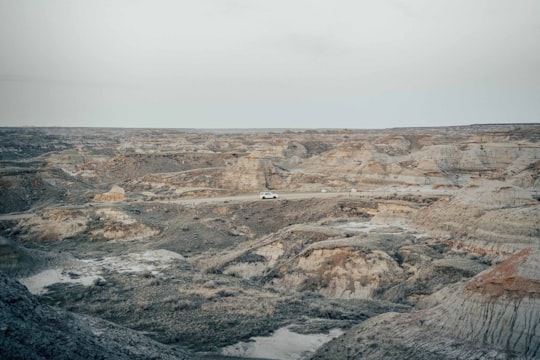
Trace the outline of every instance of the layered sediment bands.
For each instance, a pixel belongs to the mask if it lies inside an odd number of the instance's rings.
[[[60,240],[81,234],[87,229],[87,225],[89,221],[89,216],[82,211],[78,210],[48,209],[39,214],[23,220],[18,223],[18,228],[20,232],[19,241],[36,239],[43,240]]]
[[[239,248],[223,253],[211,258],[204,258],[199,260],[197,265],[210,271],[222,272],[228,274],[233,274],[244,278],[261,277],[273,277],[275,274],[275,269],[288,264],[290,260],[295,258],[304,248],[310,244],[330,238],[342,236],[344,232],[324,227],[304,224],[306,225],[294,225],[283,229],[274,234],[269,235],[264,237],[248,247],[243,246]]]
[[[259,191],[265,189],[296,191],[342,191],[371,189],[377,186],[411,186],[462,187],[477,179],[499,180],[507,184],[523,188],[538,188],[540,147],[538,143],[538,125],[501,125],[497,126],[359,131],[336,130],[332,131],[265,132],[191,133],[179,130],[164,130],[124,129],[105,134],[98,129],[24,129],[33,137],[51,138],[59,144],[55,153],[42,154],[34,163],[18,161],[30,147],[13,141],[11,131],[4,130],[0,135],[4,144],[0,151],[6,171],[0,172],[0,183],[12,189],[5,200],[0,199],[0,211],[11,212],[29,209],[33,204],[51,200],[90,200],[99,189],[107,189],[116,184],[126,189],[126,198],[154,197],[168,199],[188,196],[189,190],[198,191],[204,189],[210,194]],[[50,173],[54,169],[64,174]]]
[[[329,298],[359,298],[368,299],[373,297],[373,293],[378,289],[403,280],[404,276],[403,270],[398,265],[395,260],[383,251],[370,249],[362,247],[352,247],[334,245],[326,247],[324,241],[309,247],[294,260],[290,266],[282,268],[278,278],[273,280],[273,284],[285,289],[295,289],[301,291],[312,291],[317,292]]]
[[[270,159],[252,156],[247,156],[240,159],[234,164],[227,168],[222,177],[221,186],[230,189],[246,191],[256,191],[260,189],[269,189],[284,188],[284,183],[286,176],[286,170],[277,168]]]
[[[525,297],[540,298],[540,256],[530,248],[518,252],[502,263],[494,268],[481,274],[469,282],[466,287],[467,291],[477,292],[485,296],[496,298],[503,297],[507,298],[520,299]]]
[[[191,147],[190,151],[164,152],[155,152],[151,150],[147,152],[132,154],[134,153],[126,153],[117,155],[97,167],[96,171],[102,176],[116,181],[123,180],[129,180],[156,173],[166,173],[183,171],[201,168],[215,167],[224,166],[225,160],[232,156],[227,153],[221,154],[217,154],[205,149],[207,151],[198,151]],[[145,145],[141,144],[144,152]]]
[[[30,168],[12,168],[0,166],[0,188],[2,191],[2,196],[0,196],[0,213],[7,213],[28,210],[34,206],[42,206],[46,204],[52,204],[70,199],[68,195],[72,184],[60,171],[56,170],[38,171],[34,166],[40,167],[44,164],[32,164]]]
[[[427,313],[426,325],[433,328],[442,333],[449,334],[459,339],[467,339],[489,344],[507,353],[523,355],[529,358],[538,358],[540,354],[540,250],[524,249],[497,266],[480,274],[467,283],[462,289],[451,298]]]
[[[145,225],[132,216],[118,209],[105,207],[101,208],[88,207],[75,210],[63,209],[53,209],[47,210],[19,222],[16,230],[19,234],[19,240],[23,242],[30,241],[60,241],[65,239],[81,237],[89,241],[127,241],[147,239],[160,233],[157,228]]]
[[[268,286],[287,292],[315,292],[329,299],[381,299],[406,303],[415,303],[420,297],[428,295],[445,285],[475,275],[486,267],[473,260],[458,258],[441,259],[443,249],[436,250],[437,245],[417,244],[418,240],[414,234],[397,226],[372,225],[368,222],[346,222],[342,220],[335,222],[330,221],[324,225],[312,224],[295,225],[268,236],[252,244],[248,247],[244,246],[209,258],[205,257],[197,261],[198,266],[207,270],[259,281]],[[371,232],[365,231],[372,226],[379,230]]]
[[[539,274],[540,250],[524,249],[500,264],[478,275],[469,281],[452,290],[448,288],[433,296],[435,307],[407,314],[386,314],[369,320],[353,328],[343,337],[319,350],[316,359],[354,358],[387,359],[408,358],[412,359],[453,358],[481,358],[488,359],[511,358],[536,359],[540,356],[540,278]]]
[[[498,181],[476,180],[466,187],[460,190],[450,199],[437,202],[419,211],[412,219],[414,224],[442,238],[446,238],[451,245],[484,255],[508,255],[525,248],[540,248],[540,229],[537,222],[540,217],[540,207],[527,190]]]

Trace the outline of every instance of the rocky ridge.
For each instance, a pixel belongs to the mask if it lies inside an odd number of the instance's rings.
[[[22,285],[0,272],[0,334],[0,347],[3,359],[146,359],[191,359],[184,350],[164,345],[150,339],[139,333],[96,318],[74,314],[42,304]]]

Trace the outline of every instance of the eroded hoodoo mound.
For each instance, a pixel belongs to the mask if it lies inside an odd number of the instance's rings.
[[[436,305],[426,310],[405,314],[388,313],[371,319],[353,328],[344,336],[336,340],[319,350],[316,359],[343,358],[398,359],[404,358],[419,359],[479,358],[486,359],[514,358],[537,359],[540,355],[540,250],[524,249],[493,268],[482,273],[453,290],[448,288],[432,296],[432,304]]]

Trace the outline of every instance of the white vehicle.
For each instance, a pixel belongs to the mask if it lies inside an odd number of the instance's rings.
[[[270,192],[260,192],[260,198],[263,199],[276,199],[280,196],[278,194]]]

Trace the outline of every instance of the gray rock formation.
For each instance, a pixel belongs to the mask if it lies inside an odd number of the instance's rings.
[[[0,272],[0,340],[1,358],[6,360],[11,359],[126,359],[186,359],[190,358],[185,351],[158,343],[135,331],[126,329],[105,321],[86,316],[78,315],[40,304],[36,298],[28,292],[24,286]]]
[[[482,254],[502,255],[507,256],[525,248],[531,248],[540,249],[540,229],[537,222],[540,217],[540,208],[538,201],[531,198],[530,192],[525,189],[509,185],[499,181],[490,181],[477,179],[455,193],[449,201],[441,201],[419,211],[413,218],[414,224],[438,236],[449,239],[449,243],[455,247],[462,248]]]
[[[9,271],[20,266],[29,257],[20,246],[13,241],[2,236],[0,236],[0,271]]]

